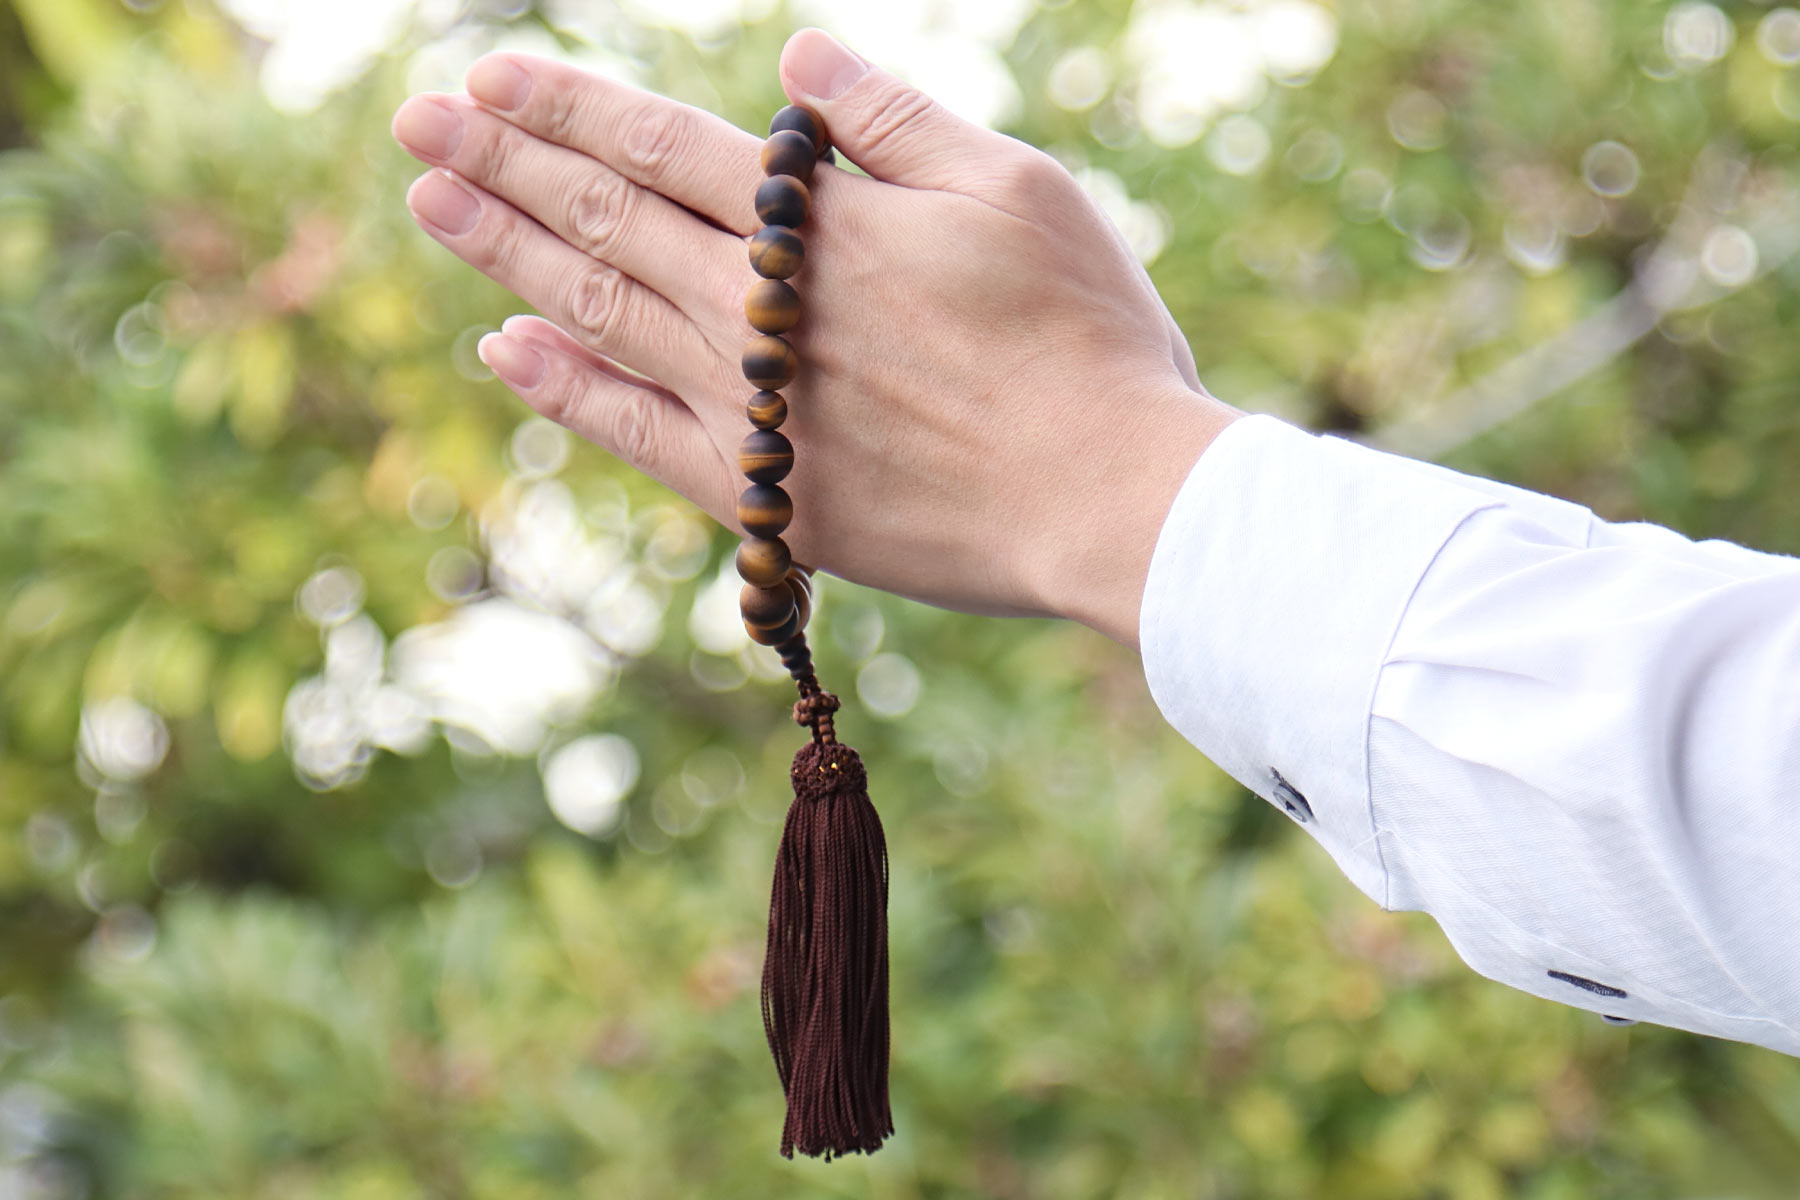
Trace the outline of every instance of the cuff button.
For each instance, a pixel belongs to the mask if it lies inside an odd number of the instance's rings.
[[[1307,800],[1301,793],[1285,780],[1278,770],[1271,768],[1270,773],[1273,780],[1274,798],[1283,805],[1284,809],[1300,823],[1307,823],[1313,819],[1313,813]]]

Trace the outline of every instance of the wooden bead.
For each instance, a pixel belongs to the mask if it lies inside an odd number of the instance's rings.
[[[790,175],[806,183],[812,176],[817,155],[811,139],[796,130],[781,130],[772,134],[765,142],[760,158],[766,176]]]
[[[744,377],[760,389],[773,391],[783,387],[792,381],[799,369],[798,355],[790,344],[778,336],[766,335],[749,340],[742,352],[741,365]]]
[[[792,564],[789,548],[779,537],[747,539],[740,544],[736,552],[735,564],[740,577],[746,582],[760,587],[774,588],[783,581]]]
[[[797,611],[797,602],[792,588],[784,581],[782,585],[770,589],[747,584],[740,590],[740,612],[747,627],[762,629],[775,629]]]
[[[743,474],[756,484],[777,484],[788,475],[794,463],[794,449],[788,438],[775,430],[757,430],[748,435],[738,449],[738,463]]]
[[[768,225],[779,225],[795,228],[800,227],[810,213],[810,193],[805,184],[791,175],[776,175],[763,180],[754,193],[754,205],[758,218]]]
[[[738,520],[748,534],[756,538],[775,539],[792,522],[793,510],[791,497],[777,485],[754,483],[740,495],[737,506]]]
[[[787,414],[787,403],[780,393],[772,391],[758,391],[745,406],[748,418],[757,429],[766,430],[776,429],[785,421]]]
[[[790,104],[777,112],[771,120],[769,131],[771,135],[786,130],[794,130],[808,137],[812,144],[816,154],[822,154],[826,148],[826,130],[823,120],[815,111],[806,106]]]
[[[799,632],[797,614],[790,614],[788,618],[780,625],[771,629],[764,629],[754,626],[746,625],[746,631],[752,640],[760,644],[770,646],[778,646],[790,640]]]
[[[789,570],[786,577],[786,582],[795,602],[799,628],[804,629],[808,622],[812,606],[812,598],[810,578],[797,567]]]
[[[784,226],[770,225],[761,229],[749,239],[748,245],[750,262],[756,273],[766,278],[784,280],[796,274],[804,265],[804,242],[792,229]]]
[[[792,285],[780,279],[760,279],[750,289],[745,300],[745,314],[749,324],[763,334],[781,334],[789,331],[798,323],[801,313],[800,297]]]

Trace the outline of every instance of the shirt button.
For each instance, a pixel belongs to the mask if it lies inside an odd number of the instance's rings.
[[[1639,1023],[1636,1019],[1606,1014],[1602,1014],[1602,1018],[1606,1023],[1617,1026],[1633,1026]]]
[[[1288,813],[1301,823],[1307,823],[1314,817],[1309,804],[1304,796],[1283,778],[1279,771],[1271,768],[1274,795]]]

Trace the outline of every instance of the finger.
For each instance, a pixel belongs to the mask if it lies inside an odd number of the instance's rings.
[[[872,176],[910,187],[967,192],[969,180],[991,174],[998,160],[1011,160],[1024,144],[958,118],[922,92],[858,56],[822,30],[808,28],[795,33],[785,45],[780,62],[780,75],[789,98],[815,108],[825,120],[832,144]]]
[[[501,326],[503,332],[531,341],[541,342],[625,383],[651,388],[678,400],[676,394],[652,380],[629,369],[582,344],[552,322],[533,314],[519,314],[506,319]]]
[[[529,341],[541,342],[622,382],[660,392],[677,403],[686,404],[682,398],[659,383],[631,370],[584,345],[552,322],[533,314],[520,314],[507,318],[502,325],[502,331]],[[742,410],[726,405],[704,404],[693,414],[713,433],[715,443],[724,451],[736,445],[744,435]]]
[[[487,334],[477,345],[478,355],[509,388],[537,412],[602,447],[631,466],[691,499],[715,516],[724,510],[726,472],[724,460],[690,409],[665,389],[635,385],[595,368],[590,362],[540,342],[504,332]]]
[[[408,192],[407,203],[424,229],[454,253],[543,312],[585,344],[643,374],[682,390],[716,388],[723,360],[694,324],[665,298],[613,267],[581,253],[504,201],[439,169],[422,175]]]
[[[421,160],[443,167],[511,203],[581,251],[610,263],[664,296],[724,343],[740,331],[732,297],[742,270],[742,241],[711,227],[667,199],[636,184],[585,154],[537,138],[461,97],[424,95],[411,98],[397,112],[392,125],[396,138]]]
[[[511,53],[489,55],[477,61],[466,75],[466,87],[474,100],[538,137],[590,155],[631,179],[743,237],[758,229],[751,198],[761,177],[758,139],[710,113],[548,59]]]

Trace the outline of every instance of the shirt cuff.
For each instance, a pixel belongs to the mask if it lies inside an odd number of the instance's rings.
[[[1239,418],[1222,431],[1194,465],[1172,504],[1154,548],[1140,612],[1140,646],[1151,696],[1170,724],[1223,770],[1303,824],[1366,895],[1386,906],[1386,879],[1369,800],[1368,727],[1377,678],[1408,601],[1439,550],[1469,514],[1504,501],[1458,483],[1454,472],[1421,471],[1409,461],[1335,438],[1316,436],[1269,416]]]

